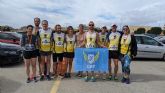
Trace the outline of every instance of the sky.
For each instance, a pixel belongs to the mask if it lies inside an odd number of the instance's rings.
[[[49,22],[49,26],[53,28],[56,24],[60,24],[63,26],[67,26],[71,25],[74,27],[78,27],[79,24],[84,24],[88,25],[89,21],[94,21],[95,25],[99,27],[105,26],[109,27],[113,24],[117,24],[120,27],[124,25],[139,26],[163,26],[165,23],[165,0],[0,0],[0,25],[8,25],[17,28],[31,24],[33,25],[33,20],[36,16],[37,17],[41,18],[41,20],[48,20]]]

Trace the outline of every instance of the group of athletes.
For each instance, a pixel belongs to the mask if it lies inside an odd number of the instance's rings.
[[[109,73],[105,74],[104,81],[105,79],[112,80],[118,80],[118,63],[119,59],[121,62],[122,66],[122,70],[123,76],[121,81],[126,84],[130,84],[130,69],[129,65],[127,68],[124,67],[125,61],[120,60],[126,55],[129,55],[131,59],[132,57],[136,56],[137,52],[137,46],[136,41],[133,34],[131,34],[128,26],[123,26],[123,27],[122,31],[117,31],[117,25],[112,25],[110,31],[107,30],[106,26],[102,27],[100,32],[96,32],[95,29],[95,25],[93,21],[90,21],[88,25],[88,30],[84,32],[84,27],[81,23],[79,26],[78,31],[76,34],[72,26],[68,26],[66,31],[64,34],[61,29],[61,25],[57,24],[54,28],[53,32],[52,29],[48,27],[48,22],[47,20],[43,20],[41,21],[40,18],[36,17],[35,19],[34,17],[34,26],[30,25],[28,25],[26,30],[26,34],[22,36],[21,43],[22,48],[23,46],[24,52],[23,50],[23,55],[25,63],[27,77],[27,81],[25,82],[29,83],[32,81],[36,82],[38,81],[36,77],[36,67],[37,65],[39,69],[40,81],[46,80],[45,79],[49,80],[53,79],[50,77],[70,78],[72,75],[72,66],[74,55],[74,51],[76,47],[93,48],[108,48],[109,50]],[[90,81],[95,82],[96,80],[96,76],[93,70],[92,73],[79,71],[75,76],[82,77],[87,81]],[[112,68],[111,63],[113,62],[114,64],[114,73],[112,76]],[[53,65],[51,65],[51,55],[53,59]],[[32,76],[30,73],[30,66],[32,69]],[[51,67],[53,67],[53,72],[50,72]],[[42,22],[41,23],[42,27],[40,27],[40,21]],[[38,66],[37,64],[38,61]]]

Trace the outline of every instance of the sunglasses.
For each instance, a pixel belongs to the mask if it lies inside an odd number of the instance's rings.
[[[89,26],[94,26],[94,24],[89,24]]]
[[[123,30],[128,30],[128,28],[123,28]]]

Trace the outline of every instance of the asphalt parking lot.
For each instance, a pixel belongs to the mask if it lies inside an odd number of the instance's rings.
[[[78,79],[80,78],[73,77],[70,79],[62,79],[64,80],[59,79],[55,79],[51,81],[40,81],[36,83],[32,82],[28,84],[26,82],[26,77],[24,65],[23,63],[9,65],[7,66],[0,67],[0,93],[164,93],[165,91],[165,62],[156,60],[152,61],[153,60],[137,60],[132,62],[131,69],[132,69],[131,74],[131,81],[132,81],[130,85],[127,85],[120,82],[99,80],[96,82],[84,82],[83,79]],[[120,77],[121,75],[121,68],[119,71]]]

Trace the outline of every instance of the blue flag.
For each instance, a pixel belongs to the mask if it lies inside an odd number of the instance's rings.
[[[107,72],[108,70],[108,49],[106,48],[76,48],[75,51],[74,67],[74,70],[77,71],[96,71]]]

